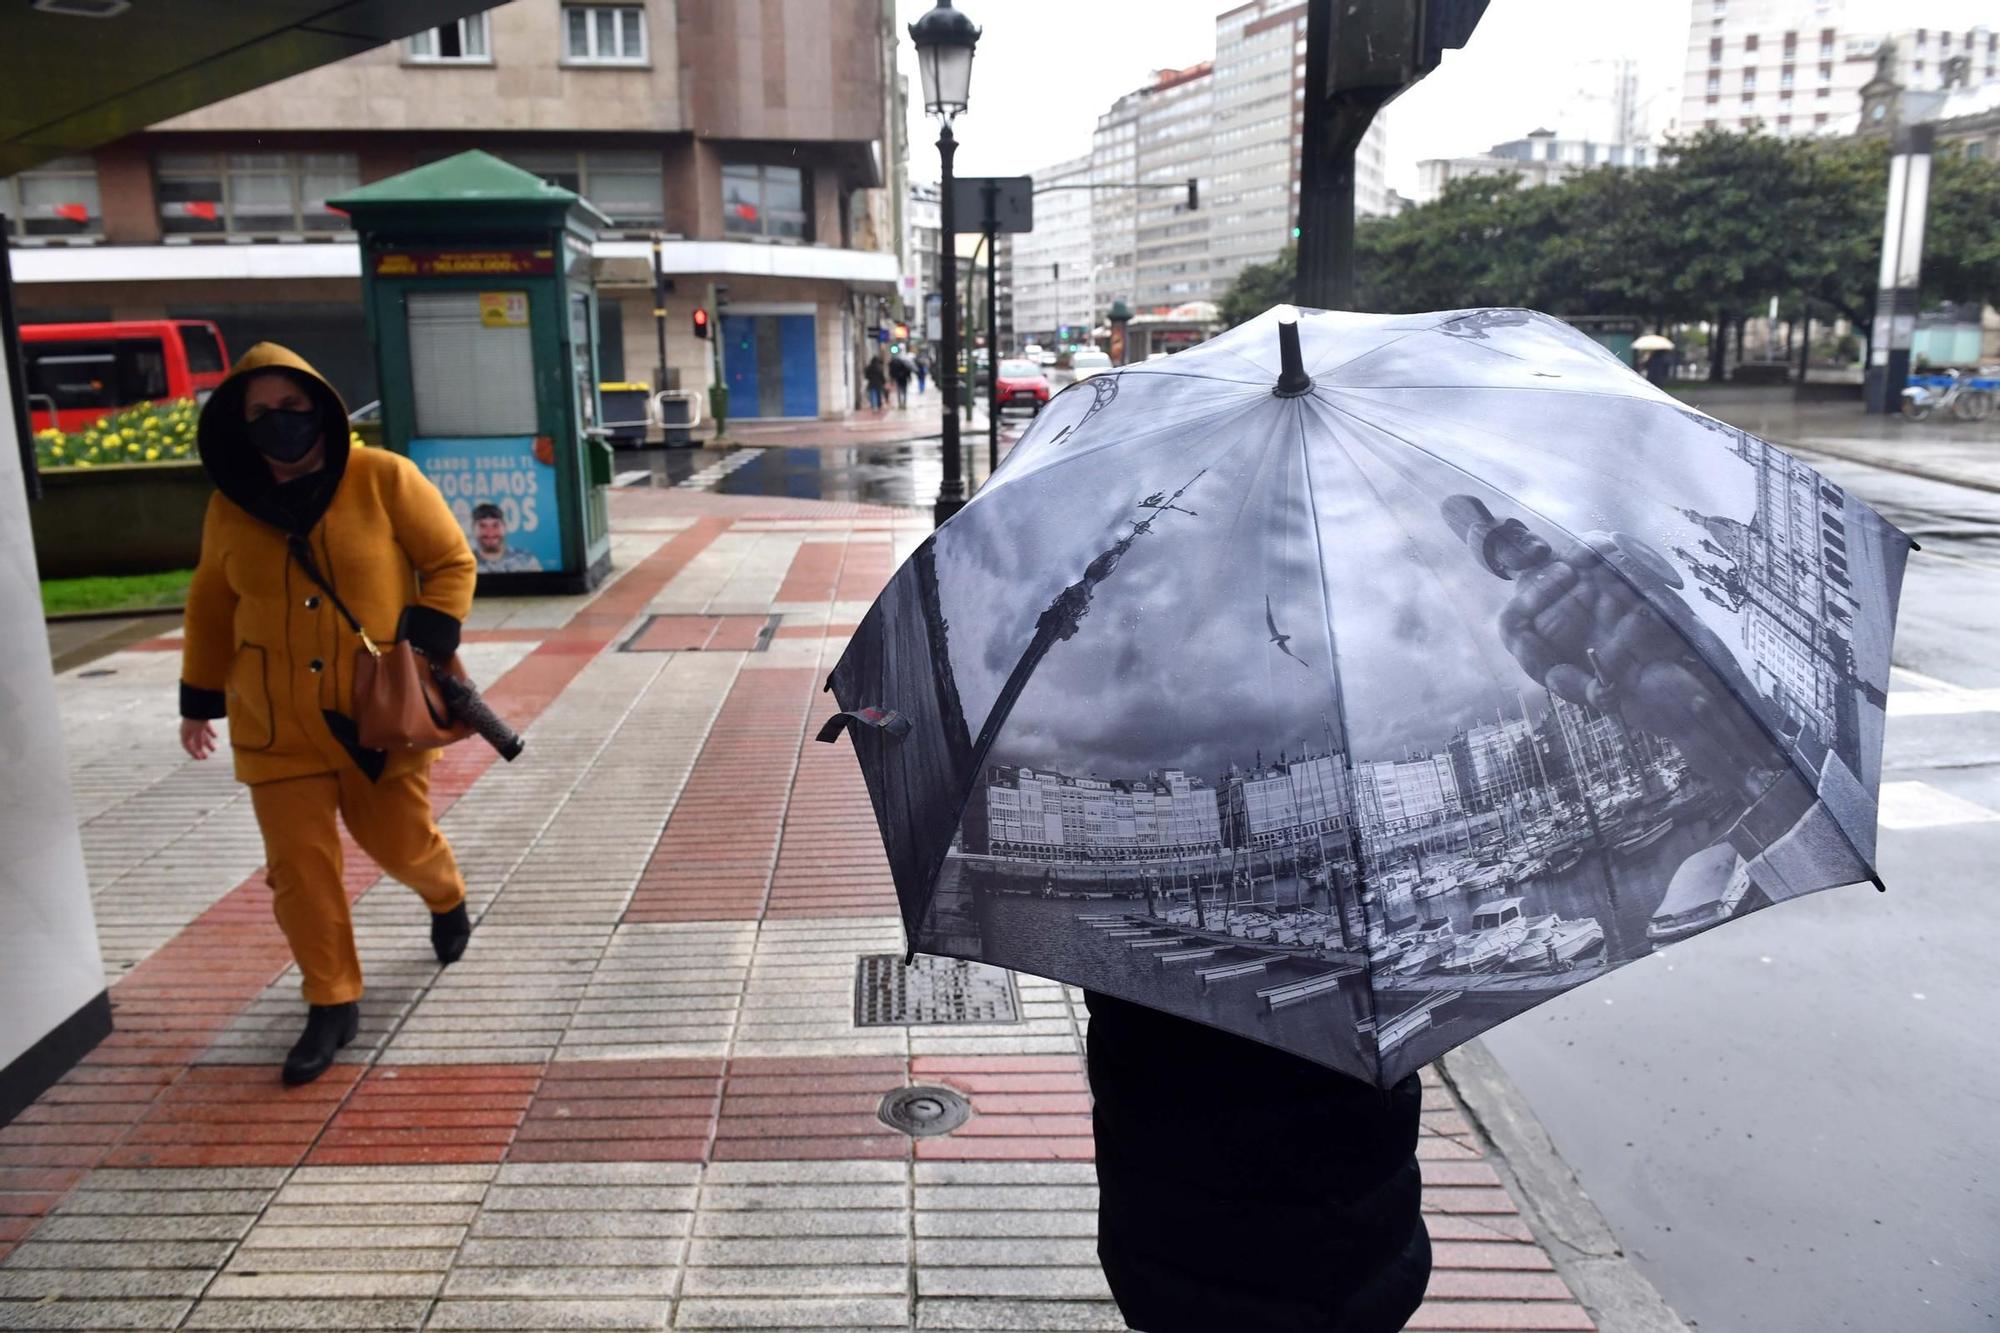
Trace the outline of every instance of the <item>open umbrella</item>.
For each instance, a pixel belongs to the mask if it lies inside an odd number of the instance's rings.
[[[844,711],[821,735],[852,734],[884,837],[912,949],[984,961],[1088,986],[1275,1045],[1384,1086],[1493,1024],[1671,942],[1785,898],[1875,877],[1872,861],[1890,635],[1909,539],[1841,488],[1784,451],[1675,402],[1563,322],[1523,309],[1396,317],[1308,311],[1295,326],[1273,312],[1171,359],[1092,378],[1061,392],[969,505],[923,544],[875,603],[828,682]]]
[[[1634,351],[1645,352],[1674,350],[1674,341],[1659,334],[1646,334],[1635,339],[1631,345]]]

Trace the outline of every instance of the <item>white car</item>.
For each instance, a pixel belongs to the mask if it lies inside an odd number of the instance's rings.
[[[1110,356],[1103,351],[1078,351],[1072,355],[1071,368],[1074,380],[1081,380],[1109,371],[1113,368]]]
[[[1057,365],[1059,358],[1057,353],[1051,350],[1043,349],[1034,354],[1035,358],[1042,367],[1051,368]]]

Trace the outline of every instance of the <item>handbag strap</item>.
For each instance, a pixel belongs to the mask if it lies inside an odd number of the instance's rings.
[[[318,569],[312,558],[309,546],[304,538],[292,533],[286,540],[290,554],[310,580],[322,590],[360,638],[367,651],[373,656],[381,656],[380,650]]]

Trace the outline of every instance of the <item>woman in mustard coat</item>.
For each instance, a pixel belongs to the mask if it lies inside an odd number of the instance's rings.
[[[441,964],[458,960],[470,935],[463,880],[429,807],[428,768],[435,751],[381,752],[360,747],[352,718],[353,665],[360,638],[287,548],[291,537],[303,539],[319,572],[378,645],[402,639],[436,661],[450,660],[474,592],[476,561],[440,492],[407,459],[376,448],[351,452],[347,413],[335,390],[302,359],[275,344],[260,343],[243,356],[201,411],[197,439],[202,465],[215,485],[187,603],[180,701],[182,747],[201,760],[217,746],[212,720],[226,715],[236,777],[248,785],[264,845],[275,914],[303,975],[307,1027],[283,1065],[284,1082],[297,1085],[318,1078],[357,1032],[362,979],[344,885],[336,811],[358,845],[388,873],[417,891],[431,911],[431,941]]]

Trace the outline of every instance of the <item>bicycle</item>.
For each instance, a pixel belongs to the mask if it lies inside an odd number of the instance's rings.
[[[1940,411],[1948,411],[1959,420],[1976,422],[1984,420],[1995,408],[1995,396],[1986,383],[1968,381],[1956,368],[1939,375],[1908,383],[1902,392],[1901,412],[1907,419],[1921,421]]]

